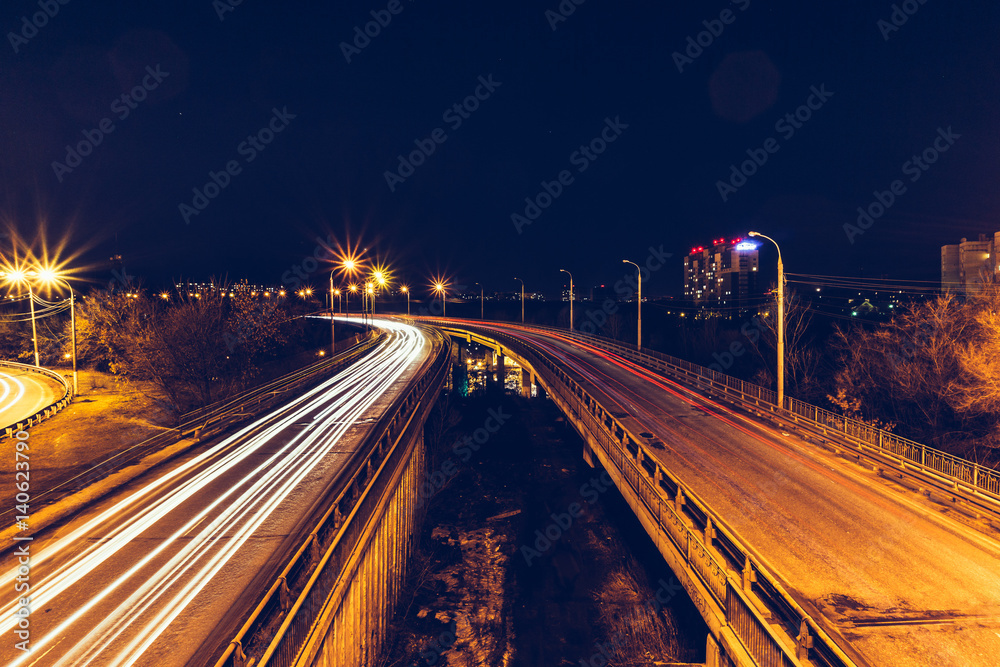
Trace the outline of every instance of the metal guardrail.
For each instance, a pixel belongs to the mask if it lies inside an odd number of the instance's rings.
[[[406,453],[399,445],[419,407],[429,407],[425,400],[428,393],[443,380],[448,368],[449,349],[439,337],[433,354],[414,375],[418,380],[381,418],[342,476],[336,482],[329,507],[287,564],[217,661],[214,667],[291,667],[295,665],[314,625],[337,584],[364,530],[365,521],[380,500],[389,476],[380,474],[384,470],[393,470]]]
[[[711,383],[713,387],[765,408],[779,416],[792,417],[794,421],[802,421],[823,431],[832,431],[854,443],[897,458],[899,463],[944,477],[956,488],[963,487],[1000,503],[1000,471],[966,460],[862,422],[786,396],[784,412],[777,411],[776,393],[768,389],[674,357],[654,351],[639,351],[633,346],[578,334],[576,335],[655,370],[662,370],[685,379]]]
[[[320,361],[270,382],[214,404],[183,414],[180,424],[130,446],[70,479],[44,491],[36,496],[38,501],[46,503],[90,485],[115,471],[137,462],[147,455],[190,436],[200,439],[229,428],[238,423],[253,418],[256,413],[286,399],[288,393],[301,390],[302,386],[314,380],[316,376],[334,372],[351,363],[378,344],[382,336],[373,332],[335,357]],[[0,520],[4,515],[16,513],[14,509],[0,511]]]
[[[73,399],[72,385],[60,374],[47,368],[7,361],[0,361],[0,367],[12,368],[19,371],[36,373],[50,377],[63,386],[64,390],[63,396],[55,402],[38,410],[30,416],[19,421],[15,424],[0,427],[3,432],[0,436],[0,440],[12,437],[14,433],[37,424],[53,416],[67,406]]]
[[[784,589],[778,580],[743,546],[743,541],[694,493],[678,478],[664,468],[646,450],[641,438],[632,433],[609,413],[558,364],[533,345],[507,334],[491,331],[485,337],[500,340],[504,346],[520,355],[539,373],[544,370],[556,379],[547,378],[548,390],[557,396],[586,427],[658,524],[724,614],[727,623],[750,656],[762,667],[779,667],[801,664],[801,659],[808,657],[812,664],[827,667],[849,667],[857,665],[830,636]],[[785,635],[784,641],[778,640],[773,626],[781,627]],[[766,619],[764,609],[775,618]],[[470,328],[452,325],[443,328]]]

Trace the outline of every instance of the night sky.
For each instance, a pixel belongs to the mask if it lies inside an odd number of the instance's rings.
[[[1000,50],[1000,5],[994,2],[905,1],[895,13],[892,2],[765,3],[760,0],[685,3],[548,0],[539,2],[435,3],[425,0],[262,3],[258,2],[108,3],[41,1],[59,10],[37,30],[22,23],[42,11],[37,0],[16,0],[1,9],[0,215],[37,253],[63,245],[74,267],[92,266],[119,251],[129,272],[154,285],[171,279],[219,276],[275,284],[313,252],[318,237],[359,245],[417,287],[439,272],[457,283],[483,282],[489,290],[515,290],[517,275],[533,290],[554,291],[569,268],[580,286],[614,281],[626,273],[622,258],[644,263],[652,248],[674,255],[644,289],[680,294],[683,256],[691,247],[756,228],[780,242],[788,271],[802,273],[937,281],[940,245],[999,230],[1000,114],[997,57]],[[897,179],[904,188],[880,218],[851,240],[843,228]],[[734,165],[763,154],[768,159],[738,189],[719,194]],[[559,194],[528,226],[511,222],[545,188]],[[904,164],[949,133],[948,148],[925,170]],[[229,182],[195,215],[182,213],[211,178]],[[418,150],[415,141],[435,149],[411,175],[397,157]],[[246,141],[270,125],[281,129],[261,151]],[[600,155],[575,153],[603,134],[614,138]],[[85,157],[66,156],[88,135],[100,140]],[[355,29],[387,16],[375,37],[358,38]],[[761,270],[773,273],[774,252],[764,249]],[[804,122],[781,121],[807,103]],[[471,112],[446,112],[470,96]],[[385,172],[409,174],[389,185]]]

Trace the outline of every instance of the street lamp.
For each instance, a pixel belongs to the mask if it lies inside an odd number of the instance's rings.
[[[335,291],[334,288],[334,269],[330,273],[329,281],[330,287],[330,301],[329,305],[331,326],[331,355],[335,357],[336,353],[335,324],[333,305],[333,299]],[[337,290],[337,294],[339,295],[339,290]]]
[[[6,273],[6,277],[9,282],[17,284],[26,284],[28,288],[32,328],[32,338],[35,363],[36,367],[40,367],[40,361],[39,356],[33,292],[31,282],[28,278],[30,274],[20,269],[15,269]]]
[[[641,268],[634,262],[627,260],[623,260],[623,263],[628,263],[636,266],[638,277],[638,322],[637,326],[638,332],[638,343],[637,347],[640,352],[642,339],[641,332],[641,305],[642,301],[641,288]]]
[[[435,291],[441,294],[442,302],[442,317],[446,317],[446,286],[443,282],[439,282],[434,285]]]
[[[521,282],[521,321],[523,326],[525,320],[524,313],[524,306],[525,292],[524,283],[522,279],[516,277],[513,279]]]
[[[570,322],[569,327],[571,331],[574,329],[573,309],[574,293],[574,289],[573,276],[569,271],[564,269],[560,269],[560,272],[564,272],[568,274],[570,278],[570,294],[569,298],[570,302]]]
[[[479,285],[481,288],[481,320],[484,320],[484,286],[476,281],[475,285]]]
[[[71,331],[73,370],[73,379],[74,395],[78,394],[77,348],[77,343],[75,319],[75,293],[71,285],[68,280],[60,279],[56,272],[51,269],[42,269],[36,273],[38,279],[47,285],[52,285],[63,281],[69,289],[71,294],[70,300],[71,320]],[[36,343],[36,366],[37,364],[37,341]]]
[[[345,297],[345,317],[349,320],[349,298],[350,294],[346,294]],[[357,292],[358,288],[357,284],[351,283],[348,288],[350,293],[353,293]]]
[[[778,321],[777,326],[777,403],[779,410],[784,410],[784,312],[783,263],[779,246],[773,239],[758,232],[750,231],[748,236],[764,238],[774,244],[778,252],[777,267],[778,273],[777,296]]]
[[[402,286],[401,291],[406,294],[407,302],[407,316],[410,317],[410,294],[409,290],[407,286]]]

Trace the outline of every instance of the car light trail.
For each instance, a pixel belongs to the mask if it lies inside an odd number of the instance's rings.
[[[23,665],[51,645],[59,648],[51,654],[59,665],[136,664],[161,635],[289,498],[290,494],[341,446],[343,436],[422,354],[426,341],[416,328],[393,322],[374,322],[391,333],[390,339],[371,354],[299,397],[126,496],[78,528],[33,555],[33,567],[64,557],[31,588],[32,608],[41,609],[70,595],[73,609],[54,627],[46,627],[43,635],[32,634],[32,652],[8,664]],[[127,553],[155,527],[179,516],[183,519],[140,558],[129,559]],[[114,560],[126,560],[117,576],[97,590],[80,591],[92,571]],[[0,634],[10,633],[14,626],[13,603],[3,607]],[[87,616],[99,613],[99,620],[84,624]],[[247,469],[239,478],[231,479],[238,469]],[[72,643],[65,641],[66,633],[74,633]],[[11,581],[16,574],[13,569],[5,574]],[[264,453],[267,445],[278,449]],[[101,541],[87,546],[96,537]]]

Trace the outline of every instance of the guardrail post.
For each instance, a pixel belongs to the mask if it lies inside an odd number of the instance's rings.
[[[279,605],[282,612],[287,612],[291,605],[290,593],[285,576],[278,579],[280,583],[278,591],[279,593]]]
[[[744,567],[742,571],[742,588],[747,593],[752,593],[752,584],[757,581],[757,576],[748,557],[746,558]]]
[[[675,512],[679,514],[682,512],[683,506],[685,502],[684,496],[681,488],[678,488],[677,493],[675,499]]]
[[[314,564],[319,563],[322,557],[320,552],[318,535],[312,532],[311,537],[312,538],[309,549],[310,551],[310,558]]]
[[[233,667],[248,667],[248,662],[247,657],[243,651],[241,644],[237,639],[232,642],[234,649],[232,653],[232,661]]]
[[[808,659],[809,651],[813,646],[813,639],[810,635],[807,621],[803,618],[800,624],[800,631],[796,641],[796,658],[800,660]]]

